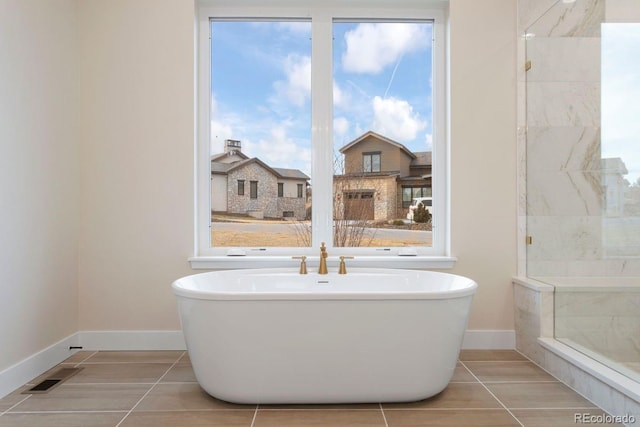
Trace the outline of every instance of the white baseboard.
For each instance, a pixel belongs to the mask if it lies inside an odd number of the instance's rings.
[[[515,349],[515,330],[467,330],[465,333],[462,346],[462,349],[479,349],[490,350],[501,349]]]
[[[185,350],[186,348],[182,331],[84,331],[78,333],[80,337],[80,344],[84,350]],[[501,350],[514,349],[516,345],[516,333],[512,330],[478,330],[474,331],[470,330],[465,332],[461,348],[467,349],[490,350]]]
[[[84,350],[97,351],[97,350],[126,351],[179,350],[185,350],[186,347],[182,331],[150,331],[140,330],[138,331],[83,331],[79,332],[79,341]]]
[[[79,333],[80,343],[84,350],[185,350],[186,347],[182,331],[84,331]],[[515,349],[515,330],[467,330],[464,336],[462,349]]]
[[[69,348],[71,347],[80,346],[77,332],[44,349],[36,353],[0,372],[0,398],[2,398],[63,361],[78,351]]]

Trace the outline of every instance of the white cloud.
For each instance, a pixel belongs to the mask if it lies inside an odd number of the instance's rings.
[[[310,148],[301,146],[288,136],[287,129],[291,124],[286,121],[278,125],[274,125],[270,130],[268,139],[262,138],[257,142],[247,141],[243,141],[243,152],[251,157],[257,157],[271,167],[282,168],[292,168],[299,169],[308,174],[310,173],[311,157],[311,152]]]
[[[297,36],[311,36],[311,23],[307,21],[301,22],[297,22],[293,21],[291,22],[278,22],[276,26],[279,30],[285,31]]]
[[[396,62],[400,57],[406,53],[426,48],[429,44],[429,39],[425,26],[408,23],[364,23],[358,25],[355,29],[345,33],[346,49],[342,57],[342,65],[345,71],[359,73],[379,73],[387,66]]]
[[[384,99],[379,96],[375,96],[372,103],[374,114],[374,118],[372,126],[373,130],[398,141],[411,141],[417,137],[418,132],[426,128],[427,124],[426,120],[421,119],[420,115],[414,112],[412,107],[407,101],[394,98],[393,97]]]
[[[347,118],[343,117],[336,117],[333,122],[333,127],[334,133],[338,136],[345,136],[348,132],[350,125],[349,121]]]
[[[310,98],[311,86],[311,61],[310,57],[291,54],[288,55],[283,64],[286,77],[286,81],[275,81],[274,86],[277,96],[285,99],[295,106],[303,106],[306,100]]]
[[[214,95],[212,96],[211,103],[211,115],[215,118],[211,120],[211,153],[214,154],[223,152],[224,148],[224,139],[233,139],[233,128],[229,123],[232,121],[228,118],[220,117],[218,114],[217,102]]]
[[[349,97],[348,93],[344,92],[334,80],[333,83],[333,102],[334,106],[339,107],[343,106],[348,105],[349,101]]]
[[[433,151],[433,135],[431,134],[426,134],[425,137],[426,146],[426,150],[424,151]]]

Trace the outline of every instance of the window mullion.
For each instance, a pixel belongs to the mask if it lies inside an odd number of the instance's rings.
[[[332,36],[332,19],[330,15],[318,14],[313,16],[312,23],[312,66],[311,79],[312,131],[312,240],[312,247],[319,247],[322,241],[329,247],[333,247],[333,191],[332,187],[333,177],[333,142],[332,107],[333,103]]]

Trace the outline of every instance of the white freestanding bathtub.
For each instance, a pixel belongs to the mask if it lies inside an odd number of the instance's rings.
[[[265,269],[216,271],[184,277],[173,283],[188,351],[197,380],[205,391],[218,399],[238,403],[343,403],[416,401],[435,395],[445,388],[453,375],[466,326],[470,305],[478,284],[469,278],[438,272],[387,269],[351,268],[346,275],[312,273],[300,276],[296,269],[274,268]]]

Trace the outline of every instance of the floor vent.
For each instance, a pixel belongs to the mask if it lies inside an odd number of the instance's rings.
[[[57,371],[53,373],[46,378],[31,388],[23,392],[22,394],[39,394],[48,392],[76,374],[84,368],[62,368]]]

